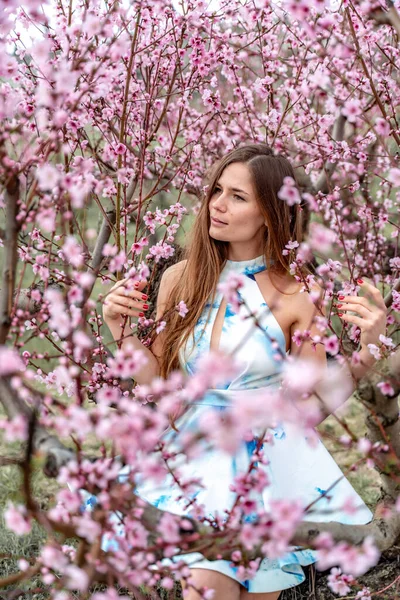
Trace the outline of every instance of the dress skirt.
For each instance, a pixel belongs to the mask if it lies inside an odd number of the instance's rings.
[[[268,464],[257,463],[257,469],[264,469],[269,483],[261,493],[256,493],[250,496],[262,510],[269,511],[270,500],[301,500],[303,508],[318,499],[304,519],[314,521],[335,521],[352,524],[364,524],[371,521],[373,515],[346,478],[319,438],[312,445],[305,436],[282,424],[268,430],[272,441],[263,445],[263,452]],[[204,516],[212,518],[217,514],[223,521],[225,512],[231,508],[238,495],[229,489],[236,475],[248,472],[252,454],[258,439],[256,431],[253,440],[241,442],[233,456],[216,445],[204,444],[203,451],[190,458],[185,464],[179,463],[179,471],[182,477],[199,477],[204,486],[190,495],[204,510]],[[291,547],[289,552],[278,558],[263,558],[254,577],[250,579],[240,579],[235,566],[227,560],[207,561],[201,553],[182,554],[162,562],[166,564],[183,560],[192,568],[200,568],[218,571],[234,579],[251,593],[273,592],[296,586],[306,580],[302,567],[317,562],[317,553],[309,548]],[[168,449],[180,450],[180,436],[200,430],[210,411],[225,411],[231,402],[229,390],[211,390],[202,401],[192,405],[176,422],[177,432],[171,429],[162,438],[168,441]],[[182,515],[197,515],[186,508],[189,500],[177,498],[183,494],[169,474],[161,485],[148,482],[138,484],[136,493],[159,509]],[[342,507],[348,499],[359,509],[350,516]]]

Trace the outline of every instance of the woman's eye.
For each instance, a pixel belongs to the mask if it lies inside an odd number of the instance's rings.
[[[234,198],[240,200],[244,201],[244,198],[241,197],[237,195],[234,195]]]

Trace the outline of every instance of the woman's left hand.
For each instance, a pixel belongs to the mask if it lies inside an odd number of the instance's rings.
[[[366,295],[364,296],[338,296],[339,303],[336,305],[338,310],[338,316],[343,320],[359,327],[361,332],[360,338],[361,348],[367,349],[368,344],[380,344],[379,335],[385,335],[386,331],[387,317],[387,309],[381,292],[373,285],[365,281],[358,280],[357,282]],[[348,311],[355,312],[357,315],[344,314]]]

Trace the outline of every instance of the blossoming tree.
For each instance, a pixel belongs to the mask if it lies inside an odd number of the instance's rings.
[[[5,442],[23,441],[26,454],[17,461],[23,472],[24,505],[10,504],[5,512],[6,526],[21,536],[29,531],[34,518],[48,532],[48,540],[32,563],[21,563],[21,571],[0,581],[0,585],[18,585],[40,572],[44,587],[55,600],[69,600],[75,590],[87,599],[92,583],[103,580],[108,588],[93,595],[94,600],[113,599],[115,581],[140,598],[140,586],[173,588],[173,578],[188,578],[188,567],[182,562],[172,567],[160,562],[177,551],[190,552],[200,548],[207,558],[223,557],[233,562],[250,578],[265,553],[276,557],[293,543],[319,549],[319,568],[333,568],[329,582],[334,593],[347,594],[354,579],[376,563],[380,552],[393,545],[400,534],[399,478],[400,448],[398,411],[399,365],[396,336],[400,306],[397,214],[400,197],[398,72],[400,25],[398,2],[326,3],[321,0],[225,0],[214,7],[201,0],[170,3],[160,0],[135,0],[125,4],[56,0],[49,4],[0,0],[1,51],[0,72],[0,163],[3,272],[0,299],[0,397],[7,417],[2,422]],[[269,485],[254,469],[243,475],[236,485],[237,501],[226,522],[209,522],[195,505],[191,514],[183,519],[146,504],[133,493],[137,475],[160,481],[169,470],[168,448],[160,447],[160,438],[177,404],[200,395],[234,370],[234,357],[206,356],[195,377],[186,380],[180,372],[136,389],[132,380],[143,365],[144,356],[121,343],[133,330],[146,343],[166,325],[151,313],[122,323],[119,344],[109,343],[100,310],[112,285],[123,278],[145,282],[147,294],[154,300],[162,267],[176,257],[175,237],[187,226],[203,195],[204,173],[227,149],[250,141],[265,142],[292,160],[299,185],[287,179],[280,193],[281,201],[299,205],[309,224],[302,245],[289,240],[282,251],[291,257],[291,272],[308,292],[316,281],[323,290],[327,317],[315,316],[321,333],[312,342],[324,345],[334,367],[359,363],[359,329],[351,317],[333,317],[331,302],[337,292],[356,294],[358,277],[366,276],[384,291],[388,328],[379,345],[371,345],[372,368],[358,382],[357,398],[367,409],[368,438],[359,439],[343,419],[342,445],[358,448],[382,476],[382,500],[371,524],[359,526],[315,522],[300,504],[279,502],[252,524],[243,522],[248,490]],[[304,364],[293,362],[287,368],[292,384],[271,397],[272,412],[266,417],[263,398],[234,404],[228,424],[217,420],[181,451],[190,456],[202,439],[233,451],[237,442],[256,422],[267,430],[272,418],[289,417],[294,425],[313,437],[313,418],[323,405],[331,413],[352,391],[332,376],[325,397],[303,402],[314,390],[311,370],[304,388]],[[31,462],[38,453],[45,456],[45,472],[60,483],[56,506],[45,512],[31,493]],[[235,306],[239,281],[231,280],[223,291]],[[85,439],[95,436],[101,452],[87,457]],[[196,481],[181,479],[182,496],[190,500]],[[300,346],[311,332],[296,331],[292,342]],[[87,497],[96,497],[95,507],[81,511]],[[315,274],[303,277],[301,266],[312,264]],[[369,598],[369,590],[356,588],[358,598]],[[176,308],[183,319],[188,308],[181,302]],[[76,538],[76,547],[63,545],[64,538]],[[260,448],[255,448],[254,461],[263,460]]]

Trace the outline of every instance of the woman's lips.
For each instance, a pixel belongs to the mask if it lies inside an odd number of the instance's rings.
[[[216,226],[223,226],[227,224],[213,217],[211,217],[211,223]]]

